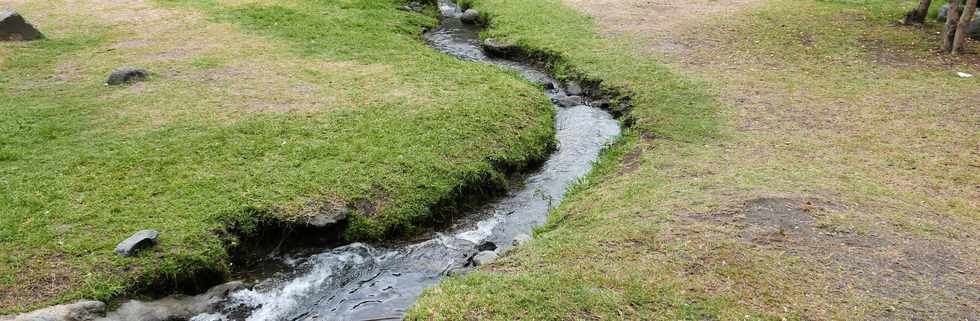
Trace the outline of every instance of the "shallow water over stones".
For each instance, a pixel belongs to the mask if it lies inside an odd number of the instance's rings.
[[[619,123],[608,112],[585,105],[567,107],[558,107],[556,120],[558,148],[538,171],[527,177],[524,186],[470,214],[460,223],[417,243],[397,246],[378,246],[356,243],[327,250],[311,256],[282,259],[284,268],[258,283],[252,288],[235,291],[213,311],[193,317],[194,321],[227,320],[377,320],[400,319],[424,289],[434,285],[445,276],[466,271],[474,265],[473,259],[490,241],[498,254],[510,248],[515,237],[523,240],[532,229],[546,222],[548,211],[559,203],[570,185],[590,171],[601,150],[620,134]],[[424,38],[433,48],[465,60],[489,63],[516,70],[533,82],[558,85],[556,81],[543,72],[523,63],[489,57],[480,49],[479,27],[460,23],[460,8],[441,0],[440,7],[443,17],[439,27],[427,33]],[[551,98],[565,96],[560,88],[544,92]]]

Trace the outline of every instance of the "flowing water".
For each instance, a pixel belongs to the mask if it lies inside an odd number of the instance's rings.
[[[530,233],[533,228],[546,222],[549,210],[558,204],[569,186],[588,172],[602,149],[620,134],[619,123],[608,113],[600,109],[584,105],[557,109],[556,125],[559,147],[536,173],[527,177],[524,186],[468,216],[471,222],[432,235],[430,239],[407,245],[393,246],[379,246],[357,243],[331,249],[315,255],[298,258],[284,259],[285,268],[252,287],[232,293],[216,312],[196,316],[193,321],[234,320],[376,320],[400,319],[424,289],[434,285],[445,276],[465,270],[473,265],[472,257],[482,250],[489,250],[487,242],[493,243],[498,253],[508,250],[516,236]],[[559,84],[545,73],[520,62],[490,58],[480,49],[479,27],[461,23],[459,8],[443,0],[439,7],[443,15],[439,27],[425,34],[425,39],[433,48],[465,60],[494,64],[518,71],[533,82]],[[552,89],[544,93],[553,98],[564,93],[561,89]]]

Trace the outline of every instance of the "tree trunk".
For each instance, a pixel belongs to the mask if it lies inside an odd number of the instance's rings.
[[[977,4],[977,0],[967,0],[966,6],[963,10],[956,29],[951,51],[954,54],[959,54],[964,50],[966,33],[968,32],[968,27],[975,15]]]
[[[959,6],[960,0],[953,0],[949,2],[950,6],[947,16],[947,19],[942,37],[943,44],[942,47],[942,51],[947,52],[951,52],[953,47],[953,41],[958,23],[960,14]]]
[[[924,23],[927,14],[932,0],[920,0],[919,5],[917,8],[907,13],[905,17],[902,21],[903,24],[920,24]]]

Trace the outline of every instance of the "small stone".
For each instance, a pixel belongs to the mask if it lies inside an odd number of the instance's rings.
[[[349,214],[350,210],[346,208],[342,208],[337,210],[321,212],[309,218],[310,219],[306,222],[310,225],[316,227],[325,227],[333,225],[345,220]]]
[[[579,83],[575,81],[571,81],[566,84],[566,88],[565,90],[567,94],[567,95],[574,96],[582,95],[583,94],[583,90]]]
[[[143,81],[149,77],[149,73],[147,70],[135,68],[122,68],[116,70],[112,72],[106,83],[108,85],[119,85],[128,83],[132,82]]]
[[[468,9],[460,16],[460,19],[463,23],[468,24],[477,24],[480,18],[480,15],[478,11],[474,9]]]
[[[584,105],[584,99],[579,96],[563,96],[565,95],[553,98],[553,102],[557,104],[562,107],[572,107],[577,106]]]
[[[413,1],[403,6],[398,8],[399,10],[413,12],[420,12],[423,10],[424,6],[420,3],[416,1]]]
[[[524,234],[520,234],[515,237],[512,241],[512,245],[515,246],[519,246],[528,242],[532,239],[530,235]]]
[[[115,253],[127,257],[134,255],[137,251],[154,246],[158,243],[159,232],[152,230],[142,230],[137,232],[130,237],[118,244],[115,249]]]
[[[491,263],[498,258],[498,253],[491,251],[484,251],[479,253],[472,258],[472,262],[474,266],[480,266]]]
[[[0,41],[29,41],[43,38],[43,34],[32,25],[25,20],[19,13],[11,11],[0,11]]]
[[[98,301],[80,301],[75,303],[69,304],[58,305],[30,312],[15,316],[11,319],[0,318],[0,320],[15,321],[91,321],[105,316],[105,304]]]

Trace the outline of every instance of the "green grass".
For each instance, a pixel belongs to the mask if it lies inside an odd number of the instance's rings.
[[[620,38],[601,38],[592,20],[557,1],[475,0],[472,5],[493,19],[486,35],[563,56],[557,72],[572,77],[579,73],[633,93],[636,122],[620,142],[607,151],[593,173],[577,185],[532,241],[472,274],[449,278],[423,295],[408,316],[414,320],[797,320],[958,319],[976,312],[976,285],[968,275],[977,273],[977,228],[980,221],[974,181],[980,178],[975,170],[977,138],[976,79],[959,80],[952,71],[978,72],[975,57],[939,57],[929,51],[938,46],[933,24],[926,31],[892,25],[913,3],[888,1],[774,1],[728,16],[696,21],[671,32],[692,34],[690,48],[679,57],[645,50],[646,34],[630,34],[632,21],[605,27],[627,35]],[[771,231],[739,219],[746,201],[771,197],[822,200],[834,205],[813,211],[817,236],[800,236],[794,231]],[[665,18],[643,0],[629,10],[650,10],[641,14],[649,19]],[[951,256],[946,269],[932,270],[934,255]],[[667,62],[696,80],[686,80],[658,63]],[[847,239],[874,245],[845,245]],[[769,244],[756,238],[775,237]]]
[[[74,12],[48,3],[33,3],[21,9],[46,30],[47,40],[23,44],[4,44],[0,83],[0,219],[0,314],[82,298],[106,300],[153,282],[184,277],[198,270],[228,270],[227,237],[220,236],[232,225],[247,231],[260,219],[296,221],[309,204],[371,204],[354,209],[346,239],[377,239],[411,231],[416,223],[429,218],[433,204],[451,204],[467,186],[490,184],[506,173],[546,155],[553,142],[553,111],[545,96],[518,76],[487,65],[462,62],[427,48],[420,40],[420,27],[434,24],[433,17],[397,11],[400,1],[348,0],[344,1],[293,1],[277,4],[200,1],[163,1],[142,9],[125,7],[135,4],[92,3],[93,11]],[[141,14],[154,9],[186,19],[185,38],[171,40],[169,32],[141,34],[128,28],[153,28],[153,24],[102,23],[95,14],[118,14],[123,9]],[[141,228],[160,230],[162,244],[131,259],[112,255],[115,244]],[[103,86],[107,72],[123,64],[138,64],[154,72],[148,83],[122,87]],[[126,42],[147,37],[146,46]],[[274,109],[301,106],[281,113]]]

